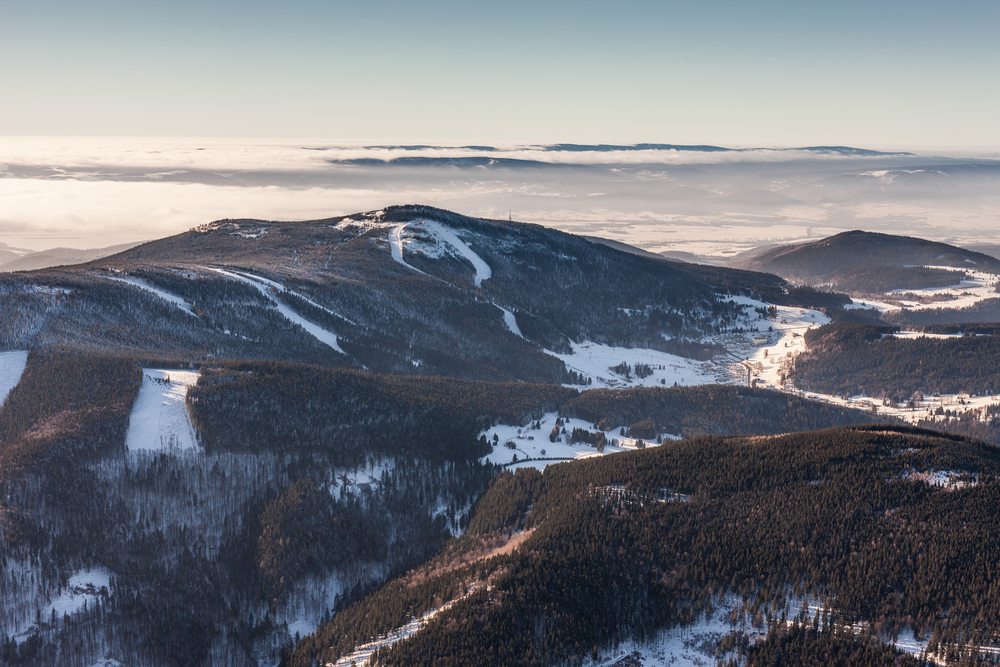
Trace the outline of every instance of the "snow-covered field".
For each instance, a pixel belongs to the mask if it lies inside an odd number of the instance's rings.
[[[511,464],[515,456],[519,462],[509,467],[533,467],[540,470],[551,464],[559,463],[559,460],[539,460],[544,459],[581,459],[638,449],[638,440],[619,435],[621,427],[629,425],[617,425],[604,435],[610,443],[605,445],[603,452],[598,452],[594,446],[586,443],[568,443],[569,437],[574,427],[594,431],[593,424],[579,419],[564,418],[565,434],[560,433],[558,442],[550,442],[549,436],[559,415],[553,412],[547,414],[540,420],[541,428],[521,427],[506,425],[499,425],[482,432],[491,444],[494,436],[498,437],[492,453],[483,459],[496,464]],[[676,439],[680,436],[665,435],[664,439]],[[648,446],[656,446],[655,440],[644,444]],[[513,448],[508,447],[507,443],[513,444]],[[618,444],[610,444],[613,439]]]
[[[336,334],[315,324],[304,318],[286,305],[278,300],[271,290],[284,290],[278,283],[244,273],[238,273],[212,267],[212,270],[231,279],[246,283],[254,287],[270,300],[280,314],[290,321],[300,326],[308,333],[318,340],[342,354],[346,354],[338,344],[338,339]]]
[[[18,383],[26,367],[28,351],[9,351],[7,352],[0,352],[0,407],[2,407],[8,394]]]
[[[886,293],[887,301],[877,301],[857,299],[846,308],[875,308],[881,313],[905,308],[909,310],[922,310],[939,308],[952,309],[966,308],[988,299],[1000,297],[996,290],[1000,277],[994,274],[976,271],[967,271],[970,278],[949,286],[918,290],[901,289]],[[954,271],[955,267],[939,266],[928,266],[932,268]],[[918,300],[900,298],[905,295],[914,297]]]
[[[185,402],[187,388],[197,382],[199,372],[156,369],[143,369],[143,381],[137,398],[131,412],[126,444],[130,451],[172,449],[188,449],[196,447],[197,439]]]
[[[184,299],[161,288],[156,287],[140,279],[129,277],[101,276],[107,279],[128,284],[149,292],[166,301],[171,303],[190,315],[197,317],[197,315],[192,311],[190,306]]]
[[[705,363],[663,352],[642,348],[629,348],[608,346],[587,341],[581,344],[572,343],[572,354],[562,354],[546,349],[546,353],[563,361],[568,368],[593,380],[589,388],[621,388],[637,386],[671,386],[675,383],[682,386],[706,384],[713,382],[714,375]],[[653,370],[653,374],[645,378],[638,378],[633,372],[629,378],[610,370],[624,362],[634,369],[637,363],[649,365]]]

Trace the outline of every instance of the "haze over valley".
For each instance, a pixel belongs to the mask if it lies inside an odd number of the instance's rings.
[[[987,151],[875,150],[848,147],[739,149],[664,144],[467,147],[341,145],[322,141],[153,139],[24,139],[2,139],[0,157],[0,244],[37,250],[59,246],[89,249],[150,240],[222,218],[315,219],[410,202],[437,206],[472,216],[516,219],[578,234],[621,241],[652,252],[694,261],[722,263],[770,245],[815,239],[854,229],[910,235],[968,246],[992,241],[1000,230],[1000,170],[996,156]]]

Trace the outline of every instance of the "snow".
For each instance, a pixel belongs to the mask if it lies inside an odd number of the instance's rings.
[[[901,289],[887,292],[886,297],[896,297],[894,301],[855,300],[845,308],[849,309],[866,308],[875,308],[881,313],[905,308],[909,310],[923,310],[939,308],[946,309],[960,309],[972,306],[984,300],[998,297],[996,290],[1000,276],[990,273],[965,269],[970,277],[954,285],[925,289]],[[927,266],[927,268],[955,271],[956,267],[940,266]],[[898,298],[904,295],[911,295],[918,300],[903,300]]]
[[[447,603],[416,618],[411,619],[407,624],[389,633],[380,636],[372,641],[357,647],[352,653],[341,657],[334,663],[326,663],[326,667],[346,667],[350,665],[361,667],[368,664],[369,659],[375,650],[388,647],[415,634],[425,627],[431,620],[439,614],[449,609],[455,604],[466,597],[467,595]]]
[[[761,364],[761,370],[753,372],[760,387],[781,387],[781,376],[784,371],[783,365],[805,350],[804,333],[810,329],[829,323],[830,319],[824,314],[814,310],[775,305],[777,316],[766,323],[773,331],[762,331],[755,335],[768,336],[769,342],[746,351],[745,360],[754,365]],[[733,297],[734,301],[753,308],[770,307],[770,304],[743,297]],[[736,381],[745,384],[745,373],[743,379]]]
[[[928,472],[924,472],[910,471],[904,475],[904,479],[915,481],[923,482],[930,486],[939,487],[951,490],[955,490],[975,486],[978,484],[978,474],[954,470],[941,470],[937,471],[932,469]]]
[[[389,234],[390,245],[393,259],[400,264],[409,269],[425,275],[426,273],[408,264],[403,257],[403,246],[402,233],[409,223],[404,223],[396,225],[392,228]]]
[[[85,604],[91,608],[95,601],[102,597],[102,588],[104,593],[110,595],[110,572],[102,568],[80,570],[71,576],[66,587],[40,611],[40,619],[43,624],[49,623],[54,610],[57,620],[61,621],[66,614],[71,615],[83,609]],[[13,637],[19,644],[39,629],[32,619],[30,625],[20,627]]]
[[[726,662],[731,657],[737,657],[735,653],[723,654],[717,650],[723,637],[730,632],[745,632],[751,644],[766,638],[769,628],[766,616],[760,625],[753,625],[744,600],[736,596],[726,595],[713,601],[712,614],[702,614],[692,625],[661,630],[646,640],[631,639],[622,642],[617,649],[602,651],[596,660],[589,658],[582,662],[583,667],[710,667]],[[946,664],[942,657],[925,654],[929,644],[929,637],[921,640],[915,639],[912,626],[902,626],[896,640],[886,642],[899,650],[918,657],[924,656],[931,662],[941,665]],[[822,617],[826,601],[789,597],[783,609],[789,623],[797,616],[801,622],[810,624],[817,615]],[[978,647],[979,654],[1000,655],[1000,648],[990,645]],[[858,635],[867,630],[868,622],[862,621],[848,627]]]
[[[565,460],[577,460],[638,449],[638,440],[619,435],[621,428],[630,425],[618,425],[604,433],[608,441],[602,454],[592,445],[584,443],[569,443],[568,439],[574,427],[594,431],[593,424],[580,419],[568,418],[563,419],[566,433],[560,435],[560,441],[550,443],[549,436],[559,415],[552,411],[540,419],[541,429],[508,425],[498,425],[481,432],[492,445],[494,433],[498,436],[497,443],[483,461],[498,464],[511,464],[515,454],[520,462],[507,466],[512,469],[519,467],[532,467],[542,471],[546,466]],[[664,439],[675,440],[680,436],[665,434]],[[645,442],[645,446],[656,447],[655,439],[651,442]],[[514,444],[514,449],[507,447],[506,443]],[[609,444],[616,439],[617,445]]]
[[[262,283],[270,287],[279,292],[286,292],[291,294],[317,308],[346,321],[351,324],[355,324],[355,322],[336,312],[320,304],[300,293],[287,288],[279,283],[275,281],[243,271],[236,271],[235,273],[256,282]]]
[[[492,274],[491,267],[464,242],[458,236],[454,230],[435,221],[423,220],[417,220],[395,225],[390,232],[389,239],[393,259],[409,269],[428,275],[406,262],[403,256],[404,246],[412,244],[423,255],[433,258],[440,258],[443,254],[442,243],[449,245],[460,256],[468,261],[473,265],[475,272],[474,282],[476,287],[481,287],[483,281],[490,278]],[[409,226],[418,231],[426,231],[434,240],[433,245],[411,239],[404,242],[403,233]]]
[[[277,310],[288,320],[300,326],[308,333],[318,340],[342,354],[346,354],[339,345],[337,335],[307,320],[286,305],[279,301],[272,292],[272,285],[279,285],[271,281],[263,282],[247,276],[250,274],[241,274],[213,267],[212,270],[229,278],[243,282],[254,287],[270,300]]]
[[[53,609],[57,616],[61,619],[64,613],[71,614],[83,608],[84,603],[92,604],[94,600],[100,596],[102,587],[110,589],[110,572],[102,568],[80,570],[70,578],[66,589],[47,607],[43,610],[42,619],[50,616]]]
[[[503,313],[504,322],[510,331],[519,337],[524,338],[524,337],[519,328],[514,313],[509,310],[494,303]]]
[[[583,662],[584,667],[615,667],[620,664],[630,667],[714,667],[721,656],[716,656],[716,650],[724,635],[734,631],[747,632],[752,643],[757,637],[764,638],[767,633],[767,625],[755,629],[744,614],[737,613],[744,601],[734,596],[726,596],[718,600],[711,614],[703,614],[692,624],[683,628],[678,627],[659,631],[649,640],[625,640],[616,651],[604,651],[596,661],[590,658]],[[736,622],[732,621],[734,610],[739,618]]]
[[[423,221],[419,224],[452,246],[458,253],[472,264],[476,272],[474,280],[476,287],[481,287],[483,281],[490,278],[492,274],[491,267],[464,243],[453,230],[439,223],[432,221]]]
[[[181,297],[154,286],[140,279],[128,277],[102,276],[104,278],[129,284],[152,293],[157,296],[175,305],[182,310],[190,315],[198,317],[191,309],[188,303]]]
[[[142,386],[131,412],[129,426],[126,438],[126,445],[130,451],[144,450],[189,449],[196,447],[197,439],[185,401],[187,388],[197,382],[199,372],[159,369],[144,369]]]
[[[619,388],[637,386],[671,386],[675,383],[684,386],[708,384],[714,381],[709,367],[706,363],[651,349],[615,347],[586,341],[581,344],[571,342],[572,353],[566,354],[545,350],[546,354],[556,357],[563,361],[568,369],[592,379],[592,384],[587,388]],[[633,373],[630,379],[610,370],[623,362],[634,368],[637,363],[651,365],[653,374],[645,378],[639,378]]]
[[[9,393],[18,383],[26,367],[28,351],[9,351],[7,352],[0,352],[0,407],[2,407]]]
[[[921,338],[936,339],[962,338],[962,334],[958,333],[952,334],[944,334],[926,333],[910,331],[902,331],[894,333],[887,334],[883,337],[888,337],[904,339],[917,339]]]

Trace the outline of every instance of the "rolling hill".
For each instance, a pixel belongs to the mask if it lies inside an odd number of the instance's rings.
[[[717,353],[691,341],[743,326],[756,315],[733,296],[754,296],[772,303],[806,306],[840,305],[847,297],[791,288],[783,279],[767,274],[675,262],[630,253],[536,225],[470,218],[428,207],[402,206],[353,216],[306,222],[224,220],[79,266],[0,275],[0,346],[14,349],[59,344],[194,362],[220,358],[263,358],[346,367],[395,374],[443,375],[481,380],[586,383],[588,378],[571,371],[549,352],[571,354],[579,343],[648,349],[687,356]]]
[[[776,247],[738,263],[739,268],[776,274],[798,283],[817,285],[831,282],[836,276],[877,267],[897,267],[932,266],[1000,273],[1000,261],[991,256],[950,245],[917,238],[860,231],[850,231],[817,241],[798,245]]]

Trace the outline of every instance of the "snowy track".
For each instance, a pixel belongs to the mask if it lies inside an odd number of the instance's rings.
[[[212,267],[212,270],[231,279],[246,283],[254,287],[263,295],[270,300],[282,316],[301,327],[308,333],[318,340],[342,354],[346,354],[339,345],[337,335],[307,320],[286,305],[279,301],[272,292],[273,289],[284,289],[277,283],[263,279],[255,279],[246,274],[242,274]]]
[[[26,366],[28,353],[27,351],[12,351],[0,353],[0,407],[2,407],[10,391],[17,385]]]
[[[515,315],[511,311],[500,306],[496,306],[503,312],[504,322],[510,331],[519,337],[524,338],[524,337],[517,324]]]
[[[151,293],[166,301],[171,303],[190,315],[196,317],[198,316],[191,310],[189,305],[183,298],[161,289],[153,286],[140,279],[109,276],[101,276],[107,279],[128,284]]]
[[[126,440],[129,451],[145,450],[188,449],[196,447],[196,436],[185,402],[187,388],[197,382],[199,373],[191,371],[144,369],[142,385],[132,410]]]
[[[450,228],[433,221],[423,221],[424,228],[430,231],[436,236],[450,245],[463,257],[471,263],[475,269],[476,273],[474,280],[476,287],[481,287],[483,281],[490,278],[492,274],[491,267],[464,243]]]
[[[417,633],[431,621],[435,616],[449,609],[456,603],[467,596],[463,597],[445,604],[441,607],[426,613],[418,618],[414,618],[408,623],[402,627],[356,648],[351,654],[342,657],[334,663],[326,663],[339,667],[346,667],[352,665],[359,667],[367,665],[372,654],[375,650],[388,647]]]
[[[409,269],[424,275],[429,275],[424,272],[409,264],[405,260],[403,256],[403,250],[402,231],[411,223],[404,223],[393,227],[389,234],[389,238],[391,249],[393,259],[400,264]]]

